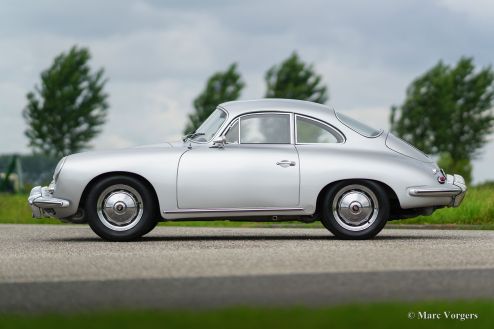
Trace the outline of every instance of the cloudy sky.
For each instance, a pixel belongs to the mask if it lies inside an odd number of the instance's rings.
[[[314,64],[318,72],[322,74],[330,90],[330,104],[338,110],[363,119],[374,126],[388,128],[389,106],[403,102],[406,85],[440,59],[453,64],[461,55],[472,56],[478,65],[485,66],[494,62],[494,0],[416,0],[330,1],[326,0],[280,1],[257,0],[245,1],[210,0],[181,1],[177,0],[159,1],[132,0],[88,1],[8,1],[0,0],[0,154],[10,152],[28,152],[21,112],[26,103],[25,95],[38,81],[40,72],[48,67],[56,55],[75,44],[91,48],[93,68],[104,67],[109,81],[107,85],[111,106],[105,130],[93,143],[94,148],[102,149],[174,140],[180,136],[188,113],[192,111],[192,100],[201,90],[208,76],[236,61],[247,85],[241,99],[261,98],[265,92],[264,73],[270,66],[283,60],[295,49],[303,59]],[[494,178],[491,168],[494,161],[494,136],[484,151],[482,158],[474,162],[474,178],[476,182]]]

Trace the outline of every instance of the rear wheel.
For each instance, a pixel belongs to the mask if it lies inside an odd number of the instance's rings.
[[[156,220],[157,206],[154,196],[147,186],[134,177],[118,175],[105,178],[99,181],[93,186],[88,195],[85,208],[89,224],[93,231],[103,239],[111,241],[130,241],[138,238],[152,230],[156,225]]]
[[[369,181],[358,181],[354,182],[341,182],[336,184],[329,189],[324,196],[321,223],[338,238],[347,239],[366,239],[371,238],[378,234],[383,228],[389,217],[389,202],[388,197],[383,189],[379,184]]]

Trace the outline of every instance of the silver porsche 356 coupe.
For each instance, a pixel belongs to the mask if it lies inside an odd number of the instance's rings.
[[[318,220],[338,238],[355,239],[371,238],[380,232],[388,220],[431,214],[438,208],[459,206],[467,192],[464,180],[460,175],[446,175],[431,158],[392,134],[374,129],[326,106],[304,101],[273,99],[228,102],[219,105],[211,115],[194,133],[184,137],[182,141],[116,150],[80,153],[62,157],[55,170],[50,186],[33,188],[28,200],[35,218],[52,216],[71,223],[88,223],[95,233],[104,239],[115,241],[133,240],[151,231],[159,221],[206,220],[273,221],[295,220],[310,222]]]

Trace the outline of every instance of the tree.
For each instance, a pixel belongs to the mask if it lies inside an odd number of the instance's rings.
[[[306,64],[301,60],[296,52],[293,52],[289,58],[288,58],[279,65],[272,66],[266,73],[265,78],[267,85],[266,97],[273,98],[284,98],[304,100],[320,103],[325,103],[328,99],[328,93],[327,88],[322,82],[322,77],[315,72],[313,65]]]
[[[411,83],[407,89],[405,102],[400,106],[392,106],[390,119],[392,131],[421,150],[427,153],[440,156],[440,164],[444,165],[447,170],[456,171],[469,179],[471,178],[471,160],[479,156],[481,149],[487,141],[487,136],[492,130],[494,119],[492,110],[494,95],[494,73],[490,66],[476,71],[472,58],[466,58],[462,57],[455,66],[448,66],[441,61],[431,69]]]
[[[33,92],[27,94],[28,103],[23,112],[28,127],[25,133],[29,140],[29,145],[33,150],[51,157],[60,157],[72,153],[78,152],[88,147],[88,142],[101,132],[101,127],[105,122],[108,105],[107,100],[108,95],[103,91],[106,81],[103,76],[105,70],[101,69],[95,72],[91,72],[89,61],[91,57],[88,49],[73,46],[68,53],[62,53],[55,58],[51,67],[41,73],[41,83],[40,87],[36,85]]]
[[[241,78],[241,74],[237,72],[237,66],[235,62],[229,66],[227,70],[222,72],[217,72],[210,77],[207,81],[205,88],[194,101],[193,104],[196,111],[188,116],[189,120],[184,131],[185,134],[194,132],[209,116],[215,109],[218,104],[228,101],[237,100],[240,96],[241,92],[245,85]]]

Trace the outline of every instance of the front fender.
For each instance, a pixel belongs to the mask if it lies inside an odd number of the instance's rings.
[[[85,189],[91,181],[101,175],[115,172],[116,173],[126,172],[140,176],[147,180],[154,188],[158,198],[160,213],[165,209],[176,209],[176,175],[178,162],[181,155],[186,150],[182,148],[160,147],[144,147],[110,151],[88,152],[68,156],[57,180],[53,196],[71,201],[70,206],[57,211],[56,217],[63,218],[75,215],[81,203],[81,198]]]

